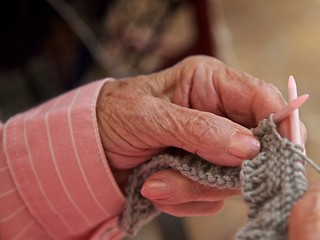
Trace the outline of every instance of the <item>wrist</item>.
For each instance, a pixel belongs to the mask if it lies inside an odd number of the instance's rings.
[[[108,107],[109,104],[113,104],[111,102],[107,101],[109,97],[113,93],[114,93],[117,85],[120,80],[115,81],[113,78],[109,78],[103,85],[100,90],[96,105],[96,114],[99,132],[100,137],[107,161],[113,176],[119,187],[124,194],[128,178],[132,170],[126,169],[120,169],[113,166],[108,156],[106,148],[108,140],[107,139],[109,134],[106,131],[106,127],[107,123],[105,118],[104,113]]]

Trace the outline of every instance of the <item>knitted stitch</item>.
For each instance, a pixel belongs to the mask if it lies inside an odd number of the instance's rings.
[[[197,156],[189,153],[177,150],[176,153],[166,154],[162,154],[151,159],[152,160],[142,165],[138,168],[136,168],[128,180],[128,185],[126,188],[126,193],[127,199],[124,212],[120,221],[120,227],[130,235],[135,235],[141,226],[159,214],[159,211],[154,207],[150,201],[142,196],[140,192],[146,178],[150,176],[153,173],[160,170],[171,168],[176,170],[193,180],[203,184],[217,187],[222,189],[223,188],[240,189],[240,182],[239,177],[240,167],[225,167],[213,165]]]
[[[261,144],[261,151],[259,155],[251,161],[247,160],[243,162],[241,173],[241,181],[243,196],[249,207],[248,214],[248,222],[237,232],[236,239],[239,240],[274,239],[280,240],[288,238],[288,219],[294,204],[298,200],[302,197],[307,187],[307,181],[305,173],[304,163],[308,158],[304,156],[302,147],[282,138],[276,130],[276,125],[271,121],[263,120],[257,129],[254,133],[260,140]]]
[[[236,240],[267,239],[287,239],[288,231],[288,218],[295,202],[302,197],[307,187],[307,182],[303,163],[308,159],[302,153],[302,148],[281,137],[277,131],[277,127],[272,120],[272,115],[271,118],[262,120],[257,128],[252,132],[259,138],[261,145],[261,151],[257,157],[252,160],[248,160],[244,161],[241,167],[225,167],[212,164],[195,155],[176,149],[170,152],[154,157],[148,162],[135,169],[128,181],[128,185],[126,189],[127,200],[123,214],[119,222],[119,226],[129,235],[135,235],[140,228],[147,222],[159,214],[159,211],[154,207],[150,201],[142,196],[140,192],[145,179],[155,172],[161,170],[171,168],[178,171],[187,177],[200,183],[221,189],[227,188],[232,189],[237,189],[241,187],[243,197],[249,206],[248,217],[248,221],[238,232],[235,237]]]

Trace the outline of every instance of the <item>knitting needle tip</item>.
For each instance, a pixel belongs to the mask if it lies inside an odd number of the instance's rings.
[[[297,90],[297,87],[296,82],[293,76],[291,75],[290,74],[288,81],[288,89],[291,89],[288,91],[294,91],[296,94]]]
[[[309,94],[305,94],[301,96],[300,96],[287,104],[287,105],[276,113],[274,114],[273,119],[276,124],[280,123],[283,120],[290,115],[293,111],[297,109],[304,104],[309,97]]]
[[[298,144],[302,144],[300,129],[299,110],[297,109],[290,114],[290,131],[291,129],[290,139],[293,143]],[[295,80],[293,76],[291,75],[290,74],[288,81],[288,102],[291,102],[297,99],[297,85]]]

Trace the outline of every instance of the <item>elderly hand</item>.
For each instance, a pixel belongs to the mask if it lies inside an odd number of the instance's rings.
[[[311,187],[306,193],[302,199],[298,201],[294,207],[289,220],[289,235],[291,240],[320,240],[320,185],[319,183]]]
[[[285,105],[285,101],[278,90],[273,86],[242,72],[232,69],[214,58],[201,56],[188,58],[169,69],[149,75],[123,79],[107,83],[102,89],[98,100],[97,111],[100,133],[106,154],[113,172],[120,186],[124,186],[130,170],[164,150],[170,145],[197,154],[208,161],[219,165],[232,166],[239,166],[244,159],[252,159],[259,151],[260,147],[259,142],[252,134],[248,128],[255,127],[260,120],[277,111]],[[207,215],[215,213],[221,208],[226,197],[239,193],[238,191],[220,190],[200,185],[171,170],[163,170],[154,174],[147,179],[142,189],[142,195],[151,200],[156,207],[163,211],[176,216],[197,215]],[[285,136],[287,124],[283,124],[281,131]]]

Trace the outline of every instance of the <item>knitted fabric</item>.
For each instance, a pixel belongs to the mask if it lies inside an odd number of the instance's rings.
[[[237,189],[241,188],[243,197],[249,206],[247,223],[238,231],[235,237],[236,240],[267,239],[287,239],[288,231],[288,218],[295,202],[302,197],[307,187],[307,181],[303,164],[307,158],[303,155],[301,146],[296,145],[280,136],[275,125],[271,118],[262,120],[257,128],[253,132],[261,142],[261,151],[257,157],[252,160],[245,160],[241,167],[225,167],[212,164],[195,155],[186,152],[181,150],[176,150],[154,157],[148,162],[135,169],[128,181],[128,185],[126,189],[127,200],[123,214],[119,222],[119,226],[129,235],[134,235],[147,222],[159,214],[159,212],[148,199],[142,197],[140,192],[145,179],[155,172],[161,170],[170,168],[178,171],[182,174],[191,179],[200,183],[221,189]]]
[[[288,219],[294,204],[298,200],[302,197],[307,187],[307,181],[305,173],[304,162],[309,161],[303,153],[303,148],[281,137],[276,129],[276,125],[271,121],[263,120],[254,133],[260,139],[261,145],[261,151],[259,155],[251,161],[249,160],[243,162],[241,173],[241,183],[243,196],[249,207],[248,214],[248,221],[238,232],[236,236],[236,240],[242,240],[271,239],[280,240],[288,238]]]

